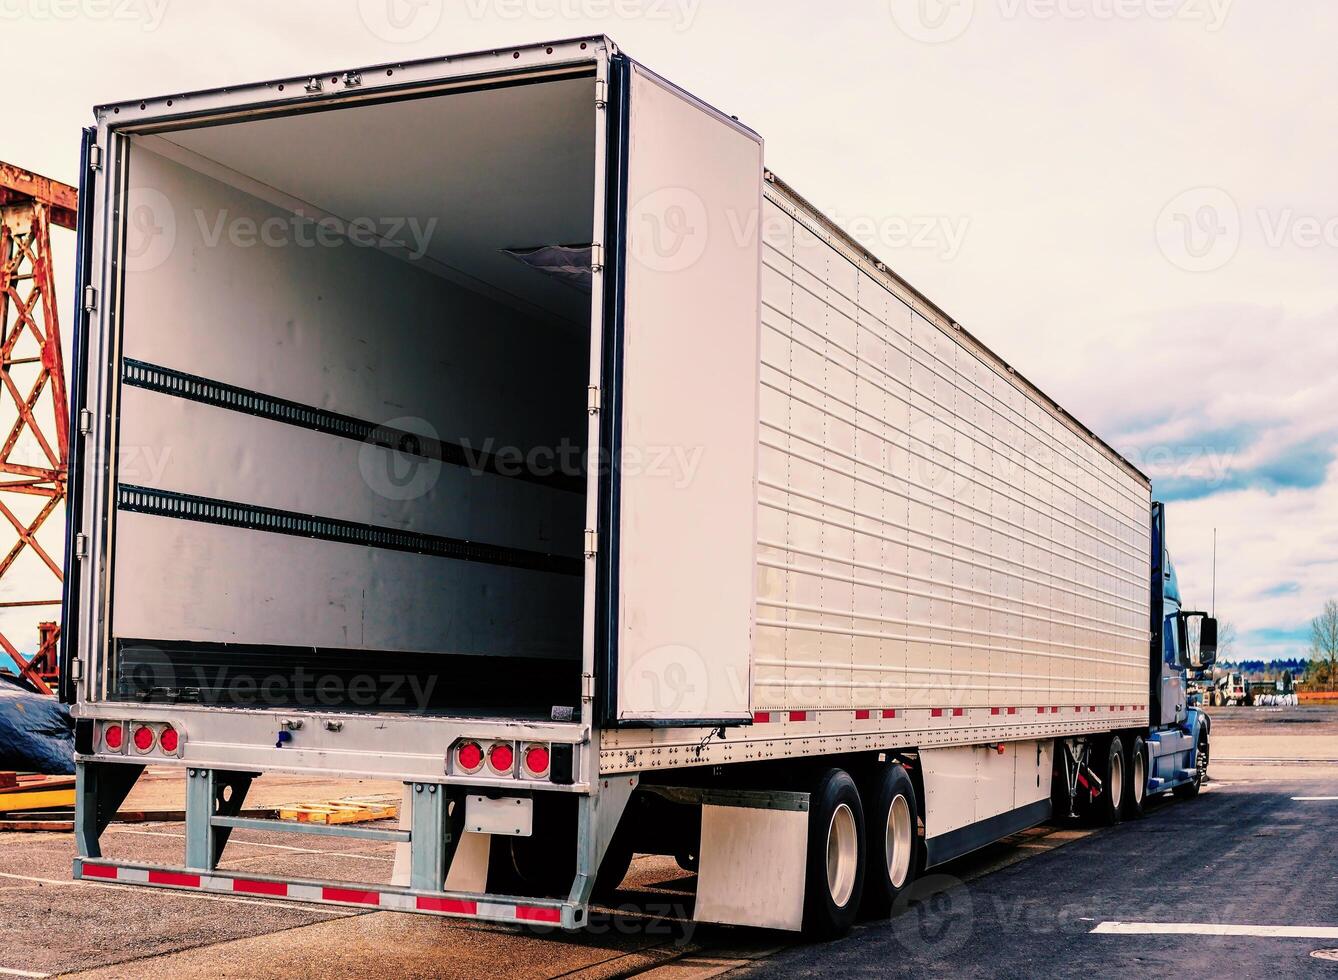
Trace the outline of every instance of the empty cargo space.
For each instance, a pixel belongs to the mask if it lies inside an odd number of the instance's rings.
[[[130,137],[116,401],[110,697],[227,705],[548,717],[554,705],[578,705],[582,628],[595,110],[593,77],[576,75],[323,111],[253,118]]]

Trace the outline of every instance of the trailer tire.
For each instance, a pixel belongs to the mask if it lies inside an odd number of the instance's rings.
[[[1092,823],[1101,826],[1111,826],[1121,822],[1123,815],[1123,802],[1126,780],[1123,744],[1118,735],[1112,735],[1108,741],[1098,747],[1099,756],[1095,761],[1096,773],[1102,784],[1102,789],[1099,795],[1088,804],[1088,814]]]
[[[634,856],[634,850],[630,833],[624,832],[621,826],[613,837],[599,866],[592,891],[592,897],[600,901],[609,899],[622,883],[628,872]]]
[[[892,763],[878,768],[871,773],[864,787],[866,846],[865,876],[861,914],[869,918],[888,918],[896,900],[914,881],[919,862],[918,807],[913,783],[901,764]]]
[[[1134,734],[1126,763],[1126,783],[1124,795],[1125,816],[1131,819],[1138,819],[1144,816],[1148,781],[1148,760],[1145,740],[1140,736]]]
[[[864,884],[866,839],[863,806],[854,780],[843,769],[833,768],[822,772],[814,782],[810,793],[804,903],[803,932],[812,940],[828,940],[844,935],[853,925],[860,906]]]

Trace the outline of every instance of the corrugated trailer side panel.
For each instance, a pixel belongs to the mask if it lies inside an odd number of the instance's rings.
[[[946,745],[1106,730],[1146,723],[1150,488],[1143,476],[1058,411],[1006,366],[834,230],[799,197],[769,184],[761,223],[763,267],[757,601],[753,672],[755,723],[699,746],[707,731],[604,733],[604,771],[839,752],[897,744]]]

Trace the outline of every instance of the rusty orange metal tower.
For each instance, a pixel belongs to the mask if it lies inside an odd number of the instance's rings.
[[[0,530],[7,522],[18,537],[0,560],[0,583],[11,572],[24,549],[30,550],[53,576],[57,593],[63,580],[62,564],[37,541],[38,531],[66,499],[70,421],[50,243],[50,227],[75,228],[78,195],[75,188],[0,162],[0,387],[0,403],[17,412],[0,449]],[[51,693],[56,683],[58,623],[40,622],[37,652],[29,659],[0,631],[0,648],[12,659],[22,678],[44,693]],[[0,609],[60,605],[60,598],[0,601]]]

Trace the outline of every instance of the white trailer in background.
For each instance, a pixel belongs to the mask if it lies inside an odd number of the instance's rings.
[[[87,134],[75,409],[81,440],[72,468],[63,694],[78,705],[79,876],[579,928],[594,894],[619,882],[634,851],[671,854],[698,872],[697,919],[836,934],[863,909],[885,915],[918,872],[1075,807],[1109,820],[1140,809],[1156,754],[1142,740],[1165,713],[1160,560],[1148,479],[766,170],[761,137],[593,37],[103,106]],[[393,881],[355,884],[247,875],[219,866],[231,829],[294,827],[237,816],[251,779],[270,770],[400,779],[411,811],[400,830],[327,827],[327,831],[398,842],[406,859]],[[188,787],[187,843],[180,867],[152,867],[103,859],[98,836],[146,763],[180,766]]]

